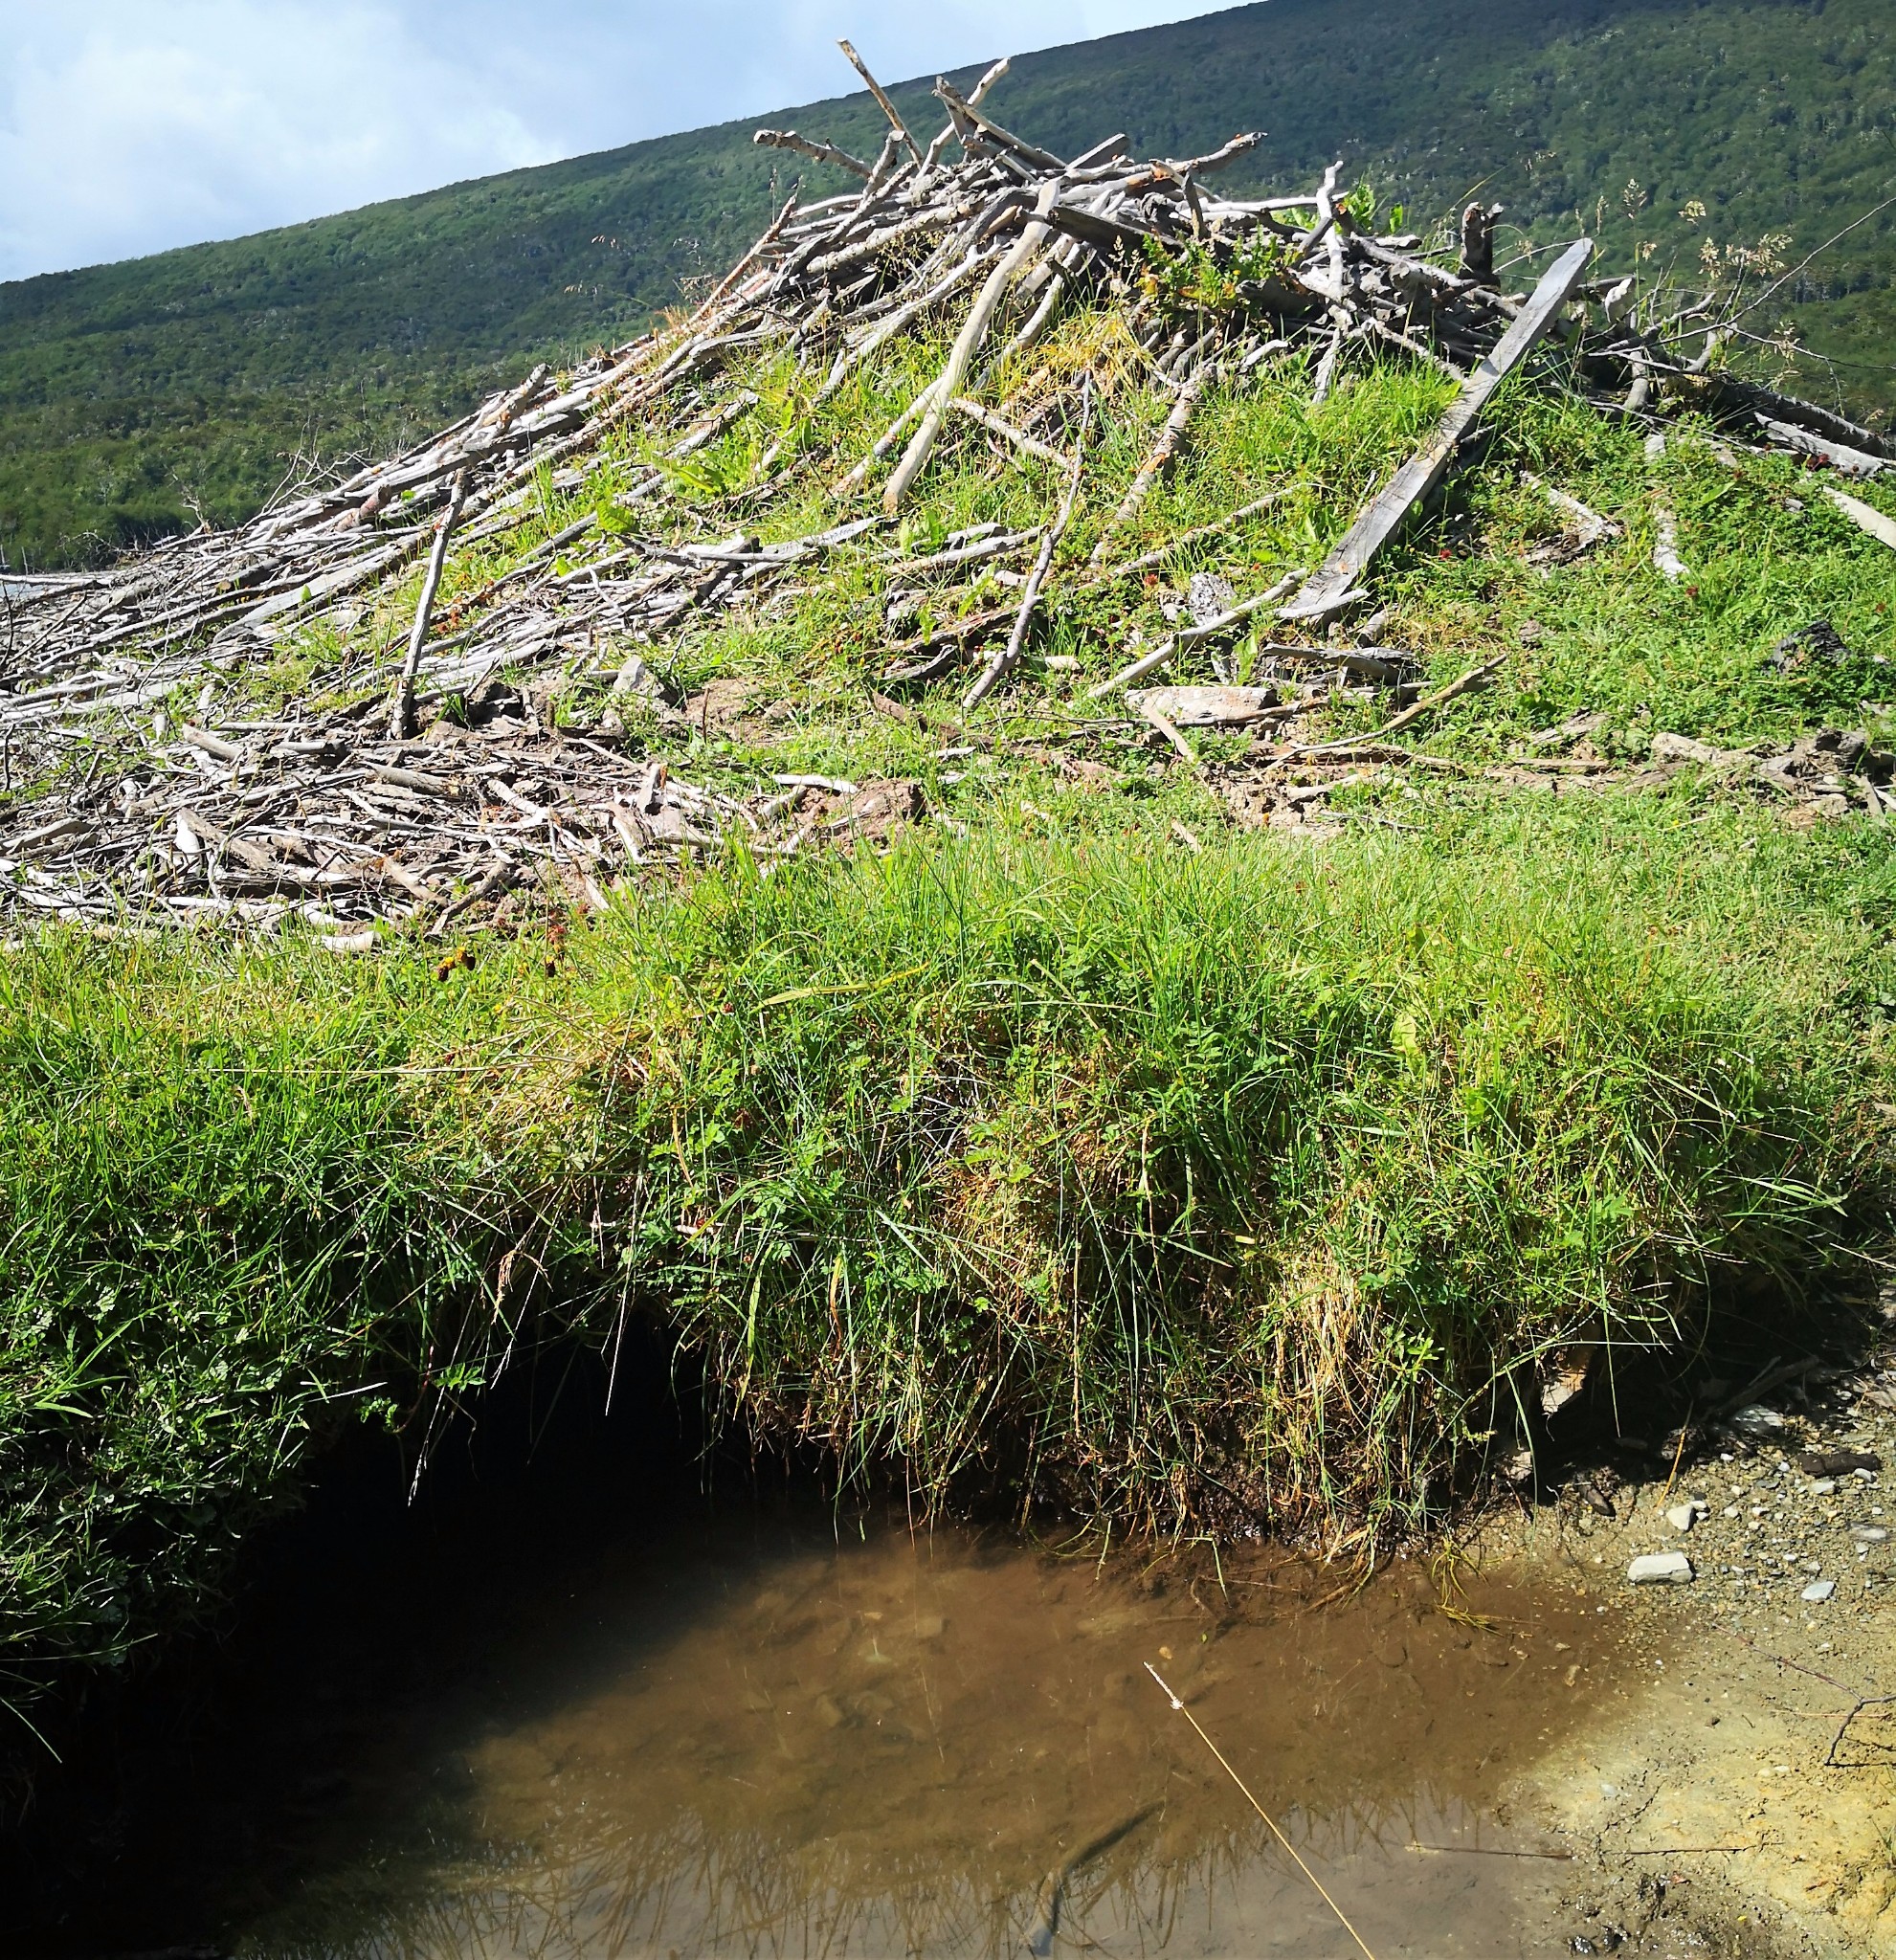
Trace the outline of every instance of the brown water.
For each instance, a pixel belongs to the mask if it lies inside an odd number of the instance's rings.
[[[1506,1807],[1510,1784],[1559,1748],[1617,1665],[1591,1606],[1485,1583],[1465,1602],[1500,1622],[1482,1631],[1438,1612],[1431,1585],[1403,1569],[1354,1598],[1324,1600],[1338,1575],[1283,1564],[1107,1567],[952,1531],[819,1529],[757,1521],[690,1527],[608,1562],[578,1590],[564,1584],[435,1637],[425,1675],[366,1692],[344,1667],[301,1683],[298,1756],[314,1773],[301,1798],[244,1841],[243,1792],[226,1789],[226,1925],[237,1953],[472,1960],[472,1956],[1023,1954],[1345,1954],[1359,1950],[1145,1669],[1157,1664],[1378,1954],[1510,1954],[1562,1951],[1570,1928],[1557,1898],[1575,1873]]]

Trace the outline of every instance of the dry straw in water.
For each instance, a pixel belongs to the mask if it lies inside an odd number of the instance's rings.
[[[1173,1710],[1182,1714],[1189,1724],[1336,1917],[1368,1960],[1376,1959],[1358,1931],[1293,1845],[1240,1777],[1177,1694],[1171,1690],[1149,1661],[1143,1664],[1167,1696]]]

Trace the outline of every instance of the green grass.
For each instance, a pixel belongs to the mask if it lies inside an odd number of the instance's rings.
[[[1879,835],[1846,825],[1814,840],[1684,796],[1546,809],[1461,804],[1424,845],[1366,833],[1317,855],[1271,836],[1234,837],[1202,854],[1006,835],[763,875],[743,858],[554,942],[533,931],[439,980],[425,949],[346,964],[298,944],[30,942],[0,967],[0,1171],[9,1216],[0,1318],[0,1637],[19,1699],[59,1659],[111,1660],[213,1601],[246,1529],[296,1493],[306,1450],[353,1419],[428,1428],[490,1376],[514,1342],[579,1340],[610,1349],[622,1312],[652,1314],[703,1359],[729,1410],[774,1435],[815,1437],[845,1472],[896,1471],[930,1504],[997,1494],[1161,1527],[1324,1522],[1386,1539],[1446,1503],[1550,1348],[1580,1337],[1629,1349],[1691,1342],[1746,1287],[1798,1297],[1880,1229],[1893,876]]]
[[[750,119],[224,242],[0,286],[0,545],[10,565],[89,559],[195,523],[192,501],[226,523],[254,509],[299,454],[334,456],[418,437],[533,365],[630,336],[678,298],[680,281],[717,275],[762,230],[800,166],[752,145]],[[1264,129],[1265,143],[1219,182],[1239,189],[1311,183],[1334,157],[1405,205],[1425,230],[1481,188],[1507,206],[1504,254],[1586,229],[1606,236],[1612,262],[1692,268],[1708,240],[1720,256],[1782,234],[1787,267],[1896,191],[1896,49],[1885,0],[1273,0],[1220,14],[1018,58],[993,106],[1011,125],[1069,155],[1122,128],[1140,154],[1181,158],[1216,147],[1238,129]],[[1883,211],[1784,289],[1817,354],[1791,360],[1805,390],[1888,406],[1896,212]],[[873,155],[881,119],[862,94],[759,118],[823,133]],[[894,93],[916,127],[937,126],[926,88],[904,82]],[[814,195],[840,187],[836,173],[811,168]],[[1778,354],[1748,343],[1739,350],[1774,367]]]

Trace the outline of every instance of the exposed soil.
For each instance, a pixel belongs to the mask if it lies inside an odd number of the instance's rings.
[[[1492,1519],[1479,1540],[1480,1559],[1564,1580],[1638,1659],[1531,1779],[1534,1814],[1588,1861],[1588,1882],[1572,1894],[1596,1950],[1686,1952],[1690,1937],[1716,1952],[1861,1956],[1896,1951],[1896,1368],[1845,1378],[1811,1399],[1780,1392],[1761,1404],[1782,1426],[1756,1415],[1715,1433],[1697,1460],[1672,1467],[1653,1453],[1618,1452],[1619,1471],[1585,1470],[1553,1503]],[[1684,1551],[1695,1575],[1689,1583],[1632,1586],[1626,1575],[1636,1556]],[[1877,1457],[1885,1468],[1818,1475],[1826,1457]],[[1683,1531],[1678,1520],[1696,1498],[1705,1507]]]

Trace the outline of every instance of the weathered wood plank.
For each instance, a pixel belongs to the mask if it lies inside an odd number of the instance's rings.
[[[1492,351],[1474,369],[1457,400],[1429,439],[1362,512],[1336,548],[1283,612],[1284,619],[1316,619],[1338,611],[1353,597],[1378,553],[1395,536],[1415,506],[1435,488],[1503,380],[1525,359],[1573,294],[1593,256],[1593,240],[1582,237],[1567,250],[1542,278],[1531,299]]]

